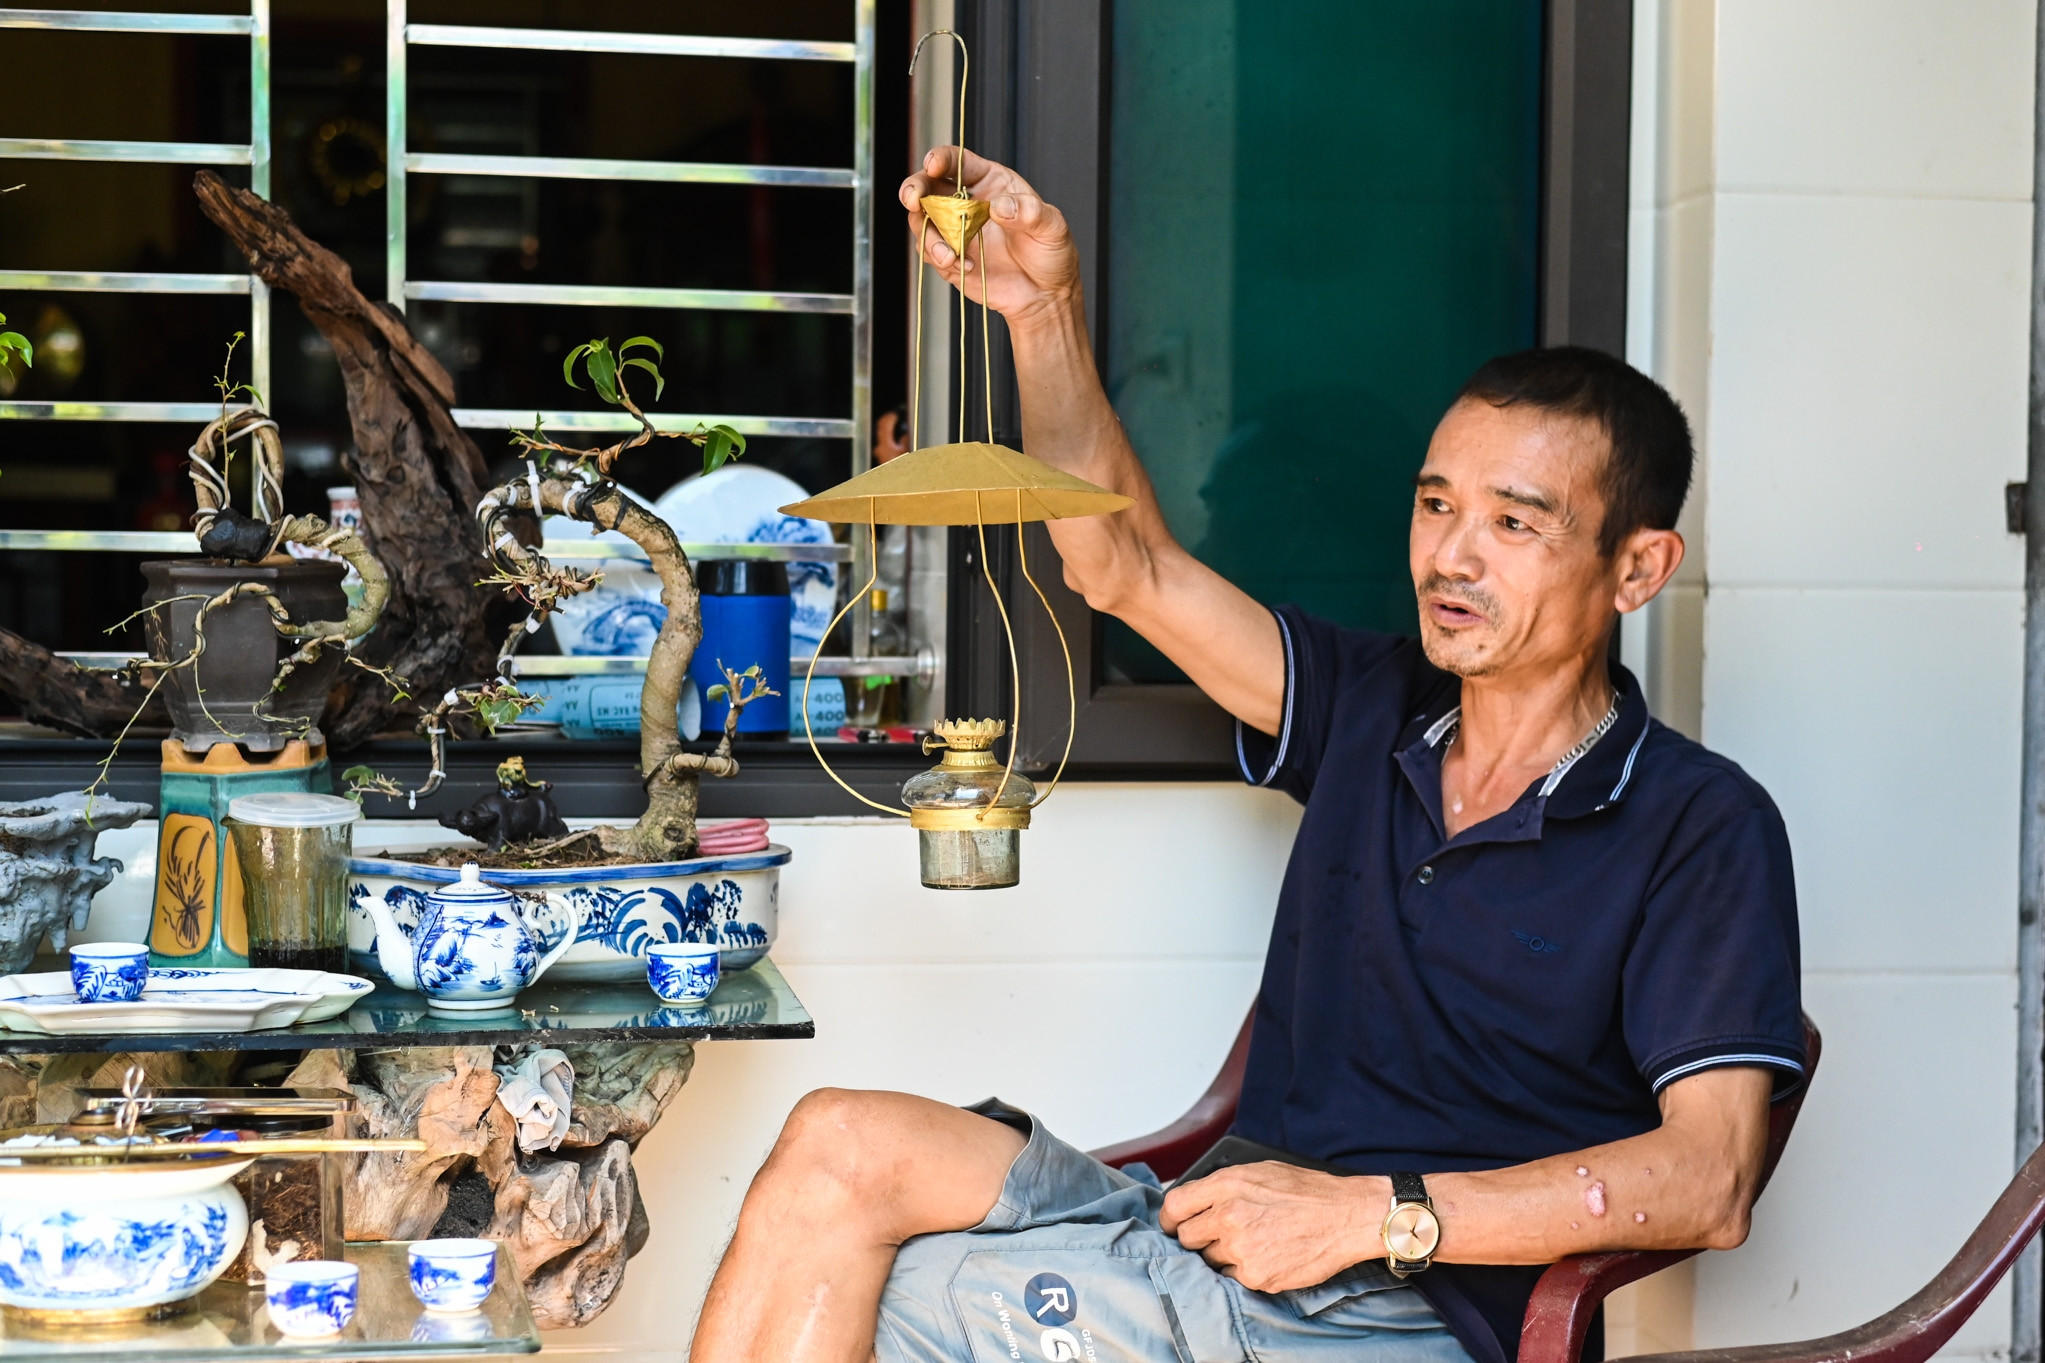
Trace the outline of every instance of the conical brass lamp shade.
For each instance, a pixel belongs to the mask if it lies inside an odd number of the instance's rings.
[[[949,195],[927,195],[919,201],[930,223],[956,255],[963,257],[969,245],[989,220],[991,212],[988,202]]]
[[[786,515],[838,522],[913,525],[1008,524],[1097,515],[1118,511],[1133,504],[1133,498],[1101,488],[1012,449],[986,442],[971,442],[929,447],[909,452],[807,500],[779,508]]]

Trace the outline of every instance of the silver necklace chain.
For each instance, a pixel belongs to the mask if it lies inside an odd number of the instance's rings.
[[[1586,755],[1615,724],[1620,710],[1620,699],[1616,693],[1611,706],[1603,717],[1580,743],[1564,754],[1549,772],[1550,777],[1565,769]],[[1460,735],[1460,714],[1458,714],[1443,741],[1442,749],[1444,760]]]

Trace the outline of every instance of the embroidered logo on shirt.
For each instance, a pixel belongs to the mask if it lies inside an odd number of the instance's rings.
[[[1551,939],[1513,929],[1513,936],[1531,952],[1537,955],[1560,953],[1563,949],[1562,944]]]

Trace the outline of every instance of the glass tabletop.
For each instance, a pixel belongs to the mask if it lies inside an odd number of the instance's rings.
[[[262,1291],[232,1282],[216,1282],[179,1313],[161,1320],[92,1326],[38,1326],[0,1311],[0,1360],[91,1359],[99,1363],[153,1360],[338,1360],[395,1357],[446,1357],[535,1353],[542,1347],[539,1334],[508,1251],[499,1246],[495,1288],[478,1310],[459,1314],[427,1313],[412,1295],[407,1280],[406,1241],[348,1244],[344,1257],[361,1267],[358,1312],[340,1335],[316,1340],[286,1339],[270,1324]]]
[[[123,1033],[117,1029],[55,1034],[0,1030],[0,1053],[263,1050],[311,1048],[358,1049],[419,1046],[508,1045],[542,1039],[551,1044],[622,1040],[740,1040],[814,1037],[814,1021],[770,959],[725,975],[706,1005],[688,1008],[663,1004],[643,980],[617,983],[541,982],[519,993],[514,1009],[488,1013],[431,1012],[424,996],[383,982],[342,1016],[325,1022],[244,1032]]]

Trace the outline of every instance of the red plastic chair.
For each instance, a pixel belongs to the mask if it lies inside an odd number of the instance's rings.
[[[1620,1287],[1696,1255],[1700,1250],[1626,1251],[1569,1256],[1549,1268],[1539,1280],[1524,1319],[1518,1363],[1578,1363],[1590,1326],[1605,1298]],[[1198,1101],[1178,1120],[1152,1134],[1091,1152],[1112,1167],[1143,1161],[1164,1181],[1179,1177],[1234,1121],[1247,1060],[1252,1022],[1246,1019],[1218,1075]],[[1803,1019],[1806,1056],[1805,1082],[1772,1105],[1762,1183],[1764,1189],[1785,1148],[1820,1058],[1823,1038],[1807,1016]],[[1737,1350],[1668,1357],[1697,1363],[1804,1363],[1803,1358]],[[2024,1167],[2036,1165],[2039,1184],[2045,1189],[2045,1150]],[[1875,1363],[1916,1363],[1931,1351],[1901,1356]],[[1857,1350],[1854,1363],[1866,1363]],[[1957,1327],[1955,1320],[1940,1342]],[[1994,1270],[1997,1279],[2008,1264]],[[2037,1230],[2035,1210],[2030,1230]]]
[[[2034,1151],[1957,1254],[1929,1284],[1895,1309],[1867,1324],[1828,1337],[1801,1342],[1642,1356],[1625,1363],[1808,1363],[1923,1363],[1934,1355],[1976,1311],[2045,1223],[2045,1146]]]

